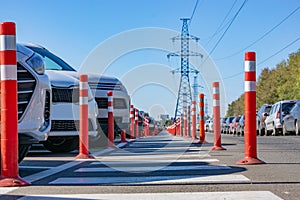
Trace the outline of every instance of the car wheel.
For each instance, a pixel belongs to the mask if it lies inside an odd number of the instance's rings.
[[[268,131],[265,127],[265,134],[266,136],[270,136],[272,132],[270,131]]]
[[[260,136],[264,136],[265,134],[265,128],[261,128],[260,130],[259,128],[259,134]]]
[[[19,150],[18,155],[18,163],[20,163],[25,157],[29,151],[31,147],[30,143],[29,145],[27,144],[21,144],[20,146],[19,144],[18,152]]]
[[[296,120],[295,127],[295,134],[298,135],[299,135],[299,126],[297,121]]]
[[[43,144],[46,149],[52,152],[57,153],[64,153],[72,151],[79,148],[78,147],[79,145],[78,136],[73,137],[73,136],[71,137],[49,137]]]
[[[285,136],[286,136],[288,132],[287,133],[286,126],[283,122],[282,127],[282,135]]]

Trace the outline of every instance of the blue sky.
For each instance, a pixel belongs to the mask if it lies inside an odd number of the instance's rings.
[[[61,57],[78,70],[92,50],[108,39],[125,31],[150,27],[155,27],[177,31],[181,31],[182,22],[178,19],[185,17],[190,18],[197,0],[139,0],[112,0],[108,1],[100,0],[0,0],[1,8],[0,17],[1,21],[14,21],[17,25],[17,42],[27,42],[41,44]],[[211,56],[223,80],[225,91],[223,102],[226,105],[237,98],[243,93],[243,55],[245,51],[239,51],[256,40],[287,16],[300,5],[299,0],[248,0],[243,8],[214,51]],[[224,27],[215,37],[211,38],[236,0],[200,0],[189,27],[189,33],[200,38],[199,44],[205,51],[210,52],[225,30]],[[245,50],[247,51],[257,51],[257,63],[272,55],[300,36],[300,9],[297,12],[258,43]],[[167,52],[146,50],[123,56],[111,65],[114,66],[105,73],[121,78],[125,73],[142,65],[147,66],[150,62],[173,68],[177,68],[179,63],[174,57],[169,63],[166,57]],[[142,109],[148,111],[154,107],[169,114],[173,115],[175,108],[176,99],[172,93],[158,88],[158,85],[147,85],[133,93],[133,103]],[[289,54],[298,50],[300,45],[300,40],[257,67],[257,75],[265,67],[273,67],[282,60],[287,58]],[[232,19],[244,0],[237,0],[225,21],[225,25]],[[203,89],[199,88],[200,91],[207,93],[207,100],[209,104],[209,110],[211,113],[211,99],[209,93],[209,88]],[[148,75],[141,71],[138,78],[142,78]],[[205,77],[199,77],[200,84],[203,86]],[[220,59],[235,53],[240,52],[230,58]],[[174,46],[174,51],[178,51],[178,46]],[[162,73],[160,78],[164,78]],[[179,78],[175,75],[174,79]]]

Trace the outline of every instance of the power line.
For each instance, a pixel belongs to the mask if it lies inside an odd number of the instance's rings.
[[[268,60],[275,56],[287,48],[295,43],[300,40],[300,37],[299,37],[293,41],[282,48],[283,49],[278,50],[278,51],[267,58],[258,63],[257,66],[258,66],[264,63]],[[227,77],[223,78],[223,80],[233,78],[239,75],[245,73],[242,71],[240,72],[235,74]]]
[[[224,18],[223,19],[221,23],[217,29],[216,29],[215,33],[211,36],[209,40],[204,46],[207,46],[216,35],[226,26],[223,26],[224,23],[227,18],[231,12],[235,5],[237,1],[238,0],[235,0],[231,7]]]
[[[230,23],[222,35],[213,48],[209,53],[206,58],[203,62],[204,64],[205,62],[213,52],[216,48],[227,32],[233,23],[234,21],[237,17],[240,12],[247,2],[249,0],[244,0],[243,4],[241,5],[239,9],[236,13],[232,19]]]
[[[262,64],[268,60],[275,56],[287,48],[295,43],[299,40],[300,40],[300,37],[299,37],[292,42],[287,45],[272,55],[262,61],[257,64],[257,66],[258,66]]]
[[[190,25],[193,18],[199,2],[199,0],[196,0],[196,3],[193,10],[192,14],[190,18],[189,25]]]
[[[246,50],[250,47],[252,46],[263,39],[264,38],[277,28],[289,18],[300,9],[300,6],[298,7],[282,20],[276,25],[273,27],[268,31],[256,40],[244,48],[228,56],[221,58],[215,60],[221,60],[229,58],[234,56]]]

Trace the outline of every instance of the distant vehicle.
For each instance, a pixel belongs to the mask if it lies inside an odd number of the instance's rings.
[[[237,133],[236,130],[237,127],[240,119],[240,116],[237,116],[233,118],[231,123],[230,126],[229,130],[230,134],[236,134]]]
[[[226,119],[225,129],[225,133],[229,134],[230,132],[230,128],[232,121],[234,118],[234,116],[231,116]]]
[[[266,128],[265,120],[268,113],[270,112],[272,105],[268,104],[263,104],[259,110],[258,111],[256,115],[257,136],[258,135],[263,136],[265,133],[265,126]]]
[[[45,73],[45,64],[41,56],[35,53],[31,50],[17,43],[17,72],[18,110],[18,150],[19,148],[18,162],[22,161],[30,149],[33,144],[46,140],[50,131],[51,125],[50,115],[51,107],[50,103],[52,98],[50,82],[48,77]]]
[[[211,118],[205,121],[205,131],[208,132],[213,132],[213,119]]]
[[[239,135],[243,136],[244,134],[245,121],[245,117],[243,114],[240,118],[236,128],[236,132],[238,136]]]
[[[286,135],[290,133],[295,133],[293,134],[299,135],[300,121],[300,101],[298,100],[291,109],[291,110],[286,112],[286,116],[283,118],[282,123],[282,131],[283,135]]]
[[[225,133],[226,121],[227,117],[223,118],[221,118],[221,133]]]
[[[266,135],[270,135],[271,134],[275,135],[279,135],[279,133],[282,133],[282,120],[288,112],[289,112],[296,102],[297,101],[291,100],[284,100],[278,102],[273,105],[272,106],[269,114],[265,114],[267,115],[265,122],[266,126],[266,132],[265,130]]]

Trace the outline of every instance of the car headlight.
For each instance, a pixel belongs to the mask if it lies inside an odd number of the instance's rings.
[[[28,59],[27,62],[34,71],[39,74],[42,75],[45,73],[45,63],[42,57],[39,55],[35,53],[34,52],[33,56]]]

